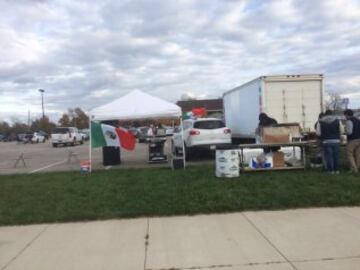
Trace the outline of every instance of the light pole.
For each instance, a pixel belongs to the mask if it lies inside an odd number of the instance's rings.
[[[45,116],[44,107],[44,94],[45,90],[41,89],[37,90],[41,93],[42,107],[42,115],[43,121]]]

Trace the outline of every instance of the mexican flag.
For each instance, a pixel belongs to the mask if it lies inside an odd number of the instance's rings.
[[[136,141],[136,139],[133,134],[126,129],[120,127],[116,128],[112,126],[95,122],[91,122],[91,142],[92,148],[107,146],[122,147],[128,150],[134,150]]]

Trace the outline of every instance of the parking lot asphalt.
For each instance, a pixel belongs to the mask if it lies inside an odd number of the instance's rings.
[[[14,142],[0,142],[0,174],[29,173],[56,171],[71,171],[80,169],[80,161],[84,161],[89,159],[89,143],[85,142],[83,145],[52,147],[51,143],[48,141],[44,143],[32,144],[26,144]],[[98,148],[92,149],[92,167],[94,170],[115,168],[136,168],[169,167],[170,163],[148,164],[148,145],[144,143],[137,143],[134,151],[121,150],[121,164],[118,166],[104,167],[102,164],[102,148]],[[191,165],[196,165],[211,164],[214,162],[212,156],[205,156],[205,158],[200,160],[196,160],[189,163]],[[165,144],[165,151],[169,161],[171,157],[170,150],[170,142],[169,139]],[[17,160],[23,154],[25,166],[20,158],[15,169],[14,166]]]

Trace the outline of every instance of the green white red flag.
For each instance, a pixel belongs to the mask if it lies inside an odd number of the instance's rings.
[[[136,139],[132,133],[126,129],[119,127],[115,127],[108,125],[95,122],[91,122],[91,144],[92,148],[107,146],[121,147],[127,150],[135,150]]]

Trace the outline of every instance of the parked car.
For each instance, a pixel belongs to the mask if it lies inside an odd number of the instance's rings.
[[[138,142],[140,143],[149,141],[149,138],[148,133],[149,127],[142,127],[138,128]]]
[[[51,142],[53,147],[56,147],[61,144],[64,145],[72,145],[72,146],[78,143],[83,145],[83,138],[81,134],[79,132],[77,128],[73,127],[59,127],[54,129],[51,135]]]
[[[24,144],[29,143],[33,143],[32,139],[34,134],[35,133],[25,133],[23,137],[22,136],[22,141]]]
[[[90,134],[89,129],[82,129],[78,131],[80,132],[79,133],[82,135],[83,141],[85,141],[89,140]]]
[[[16,140],[19,142],[23,142],[23,140],[26,134],[24,133],[19,133],[18,135],[17,133]]]
[[[166,136],[172,136],[174,133],[174,128],[170,126],[165,126],[166,132]]]
[[[48,140],[49,138],[49,134],[43,131],[39,131],[38,133],[45,137],[45,140]]]
[[[11,133],[6,133],[8,134],[0,134],[0,141],[5,142],[10,142],[15,140],[16,138],[15,134]]]
[[[137,138],[138,138],[139,132],[138,128],[132,127],[128,129],[130,130],[129,131]]]
[[[32,143],[38,143],[40,142],[45,143],[46,139],[44,135],[43,135],[39,132],[34,132],[32,137],[31,140]]]
[[[172,149],[175,153],[181,152],[184,144],[185,149],[186,157],[190,159],[196,149],[204,149],[215,150],[217,146],[223,145],[227,145],[231,144],[231,130],[225,126],[224,122],[218,119],[214,118],[201,118],[197,119],[189,119],[183,121],[183,128],[179,127],[174,134],[171,141]],[[183,134],[183,138],[182,135],[182,128],[184,129]]]

